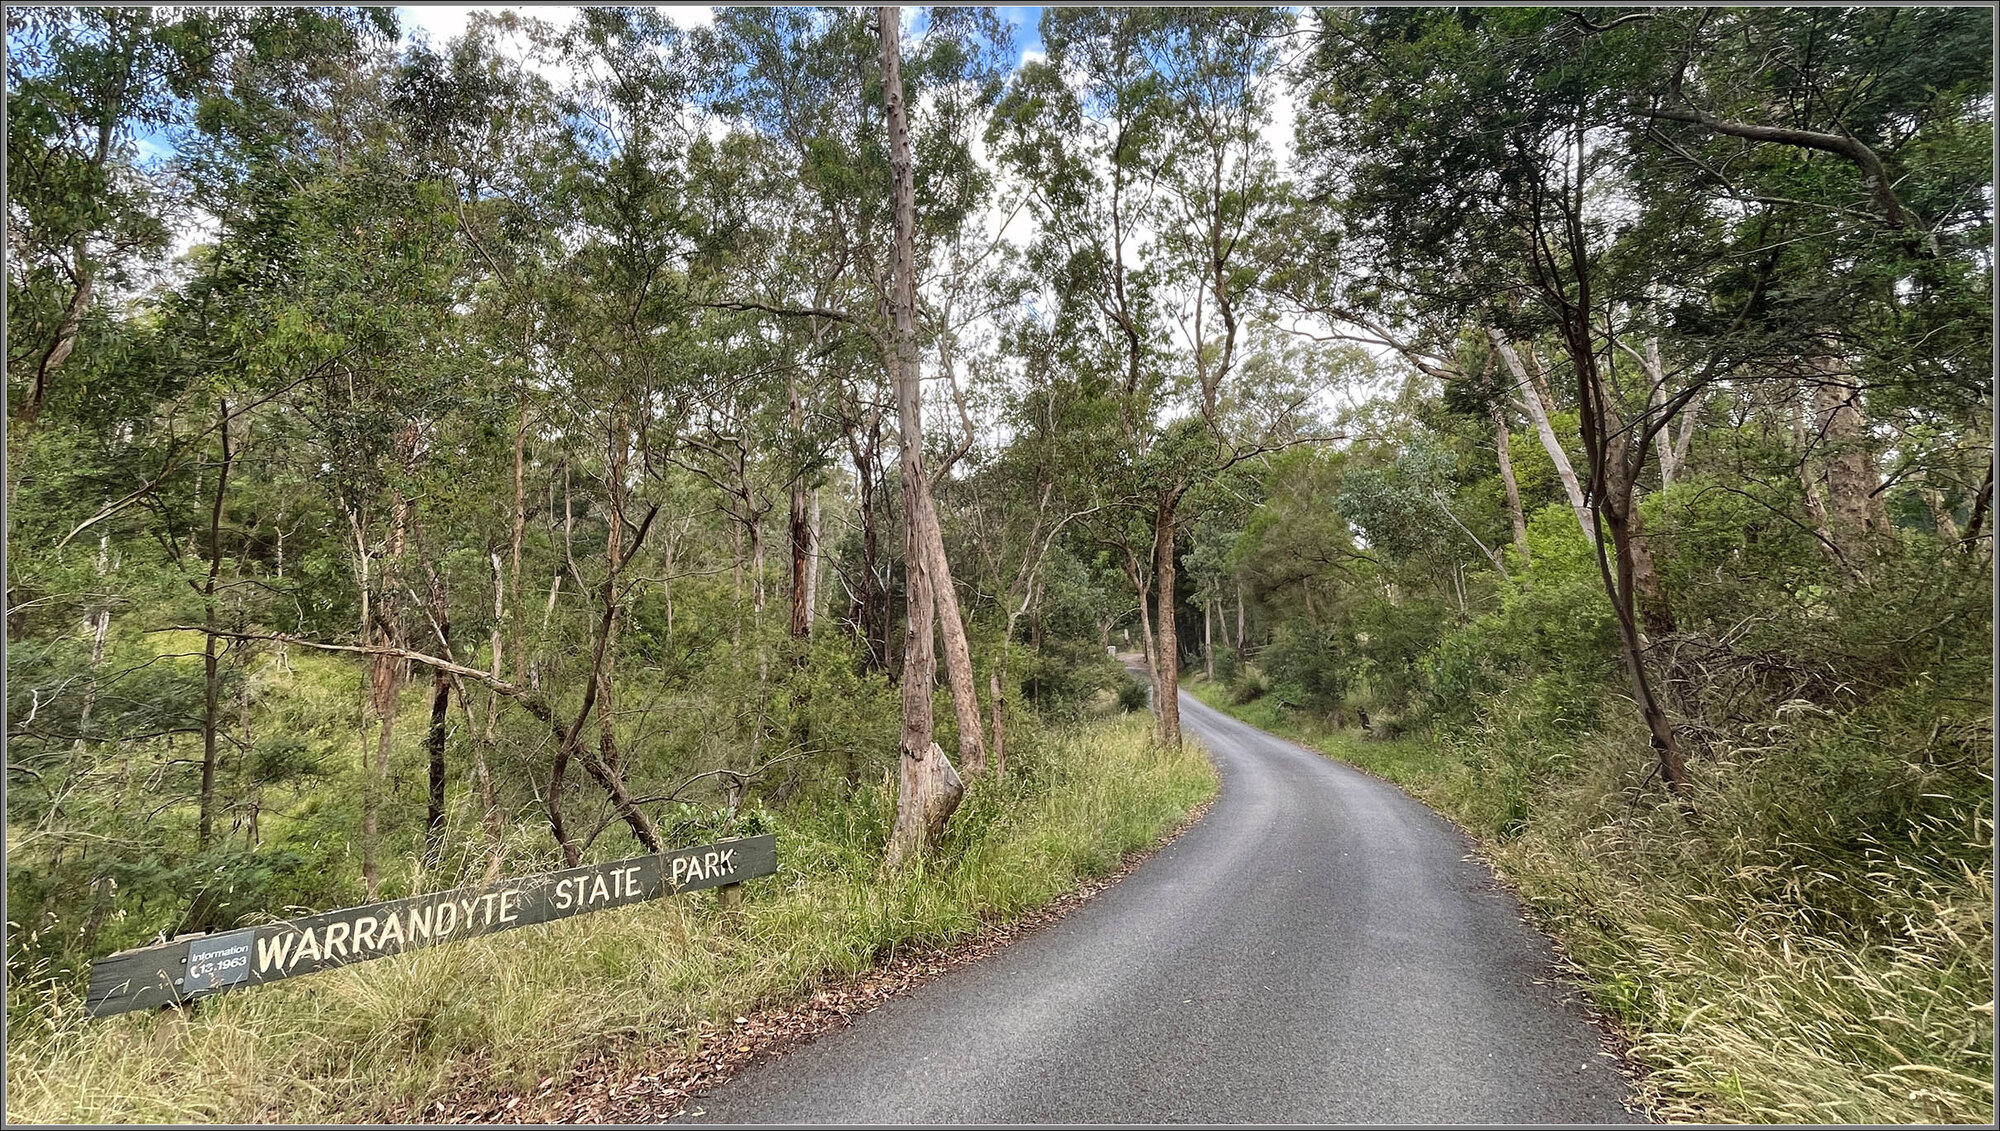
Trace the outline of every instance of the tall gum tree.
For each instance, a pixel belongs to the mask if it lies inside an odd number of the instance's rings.
[[[1968,350],[1932,354],[1888,327],[1930,322],[1941,339],[1969,291],[1946,280],[1977,277],[1957,244],[1975,229],[1949,187],[1968,167],[1944,160],[1926,170],[1925,209],[1889,199],[1863,145],[1890,170],[1897,150],[1928,130],[1948,150],[1950,107],[1980,96],[1963,47],[1990,44],[1987,30],[1948,14],[1816,13],[1798,20],[1748,11],[1633,12],[1602,22],[1578,13],[1494,10],[1465,15],[1387,10],[1322,15],[1299,128],[1310,190],[1338,203],[1343,260],[1372,290],[1435,316],[1477,317],[1516,343],[1552,343],[1551,384],[1579,416],[1587,526],[1604,526],[1598,572],[1618,622],[1622,656],[1664,780],[1682,798],[1690,785],[1680,737],[1657,685],[1658,639],[1681,631],[1654,564],[1640,506],[1657,453],[1668,452],[1667,480],[1686,476],[1678,445],[1657,442],[1716,383],[1860,387],[1849,374],[1871,371],[1902,400],[1953,395]],[[1893,50],[1922,43],[1941,54],[1940,99],[1919,92]],[[1844,476],[1857,482],[1858,438],[1841,445]],[[1856,426],[1829,403],[1820,414],[1835,428]],[[1827,346],[1829,314],[1843,322],[1837,350]],[[1913,382],[1926,368],[1943,370],[1940,382]],[[1872,519],[1858,511],[1845,524],[1865,531]],[[1852,331],[1863,324],[1886,331],[1873,340]]]
[[[1263,448],[1260,437],[1236,434],[1222,409],[1253,319],[1262,271],[1271,253],[1263,233],[1284,199],[1265,135],[1277,59],[1272,41],[1290,29],[1290,15],[1273,10],[1155,11],[1136,9],[1048,10],[1042,20],[1048,60],[1021,68],[992,130],[1003,160],[1027,182],[1040,233],[1030,260],[1059,302],[1087,312],[1102,343],[1097,355],[1119,413],[1122,497],[1114,500],[1133,520],[1098,524],[1123,556],[1142,610],[1160,739],[1180,742],[1178,692],[1181,651],[1177,563],[1188,492]]]
[[[903,714],[897,811],[887,848],[886,866],[894,868],[916,857],[937,840],[963,795],[963,782],[942,749],[933,741],[932,699],[936,665],[934,636],[938,616],[957,617],[957,608],[937,596],[951,586],[924,461],[921,373],[916,336],[915,189],[901,71],[901,10],[887,6],[876,9],[888,128],[895,226],[893,319],[907,566],[906,658],[903,676]]]

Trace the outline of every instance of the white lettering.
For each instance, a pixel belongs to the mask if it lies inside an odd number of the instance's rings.
[[[377,918],[372,916],[364,916],[357,919],[353,928],[354,945],[357,952],[365,948],[376,949],[375,933],[379,925]]]
[[[257,939],[258,973],[266,973],[275,968],[281,971],[285,968],[287,958],[297,937],[294,933],[287,932],[279,935]]]
[[[610,897],[603,875],[599,874],[595,877],[589,896],[589,902],[594,903],[606,900]]]
[[[518,903],[522,895],[522,891],[511,889],[501,893],[499,918],[505,922],[518,922]]]
[[[434,922],[437,905],[428,905],[410,909],[410,934],[413,942],[419,939],[429,940],[433,934]]]
[[[299,942],[298,949],[294,952],[290,966],[295,967],[309,956],[316,961],[324,957],[319,942],[315,937],[313,929],[309,928],[303,932]]]
[[[327,925],[324,935],[324,946],[327,957],[333,957],[337,947],[340,957],[346,958],[348,954],[347,940],[351,928],[347,923],[338,922]]]
[[[378,944],[379,948],[388,951],[393,941],[399,950],[404,940],[404,932],[401,920],[398,916],[391,915],[382,923]],[[411,915],[414,921],[415,913],[413,908]]]

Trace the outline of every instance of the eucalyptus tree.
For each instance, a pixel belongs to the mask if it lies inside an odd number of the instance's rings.
[[[775,7],[722,9],[713,28],[713,80],[705,94],[715,113],[748,136],[747,160],[760,171],[757,222],[763,249],[756,270],[733,278],[709,300],[721,307],[760,314],[775,321],[785,359],[787,415],[798,440],[817,435],[807,422],[815,415],[838,423],[854,466],[862,549],[850,623],[873,666],[887,666],[887,588],[879,557],[884,467],[882,452],[881,247],[888,228],[885,153],[865,88],[880,50],[869,11]],[[824,450],[808,442],[792,458],[803,472],[793,480],[788,515],[794,563],[810,558],[809,483]],[[804,620],[805,575],[794,566],[793,622]],[[871,353],[875,364],[856,364]]]
[[[1720,381],[1786,380],[1847,391],[1817,409],[1817,426],[1838,436],[1865,499],[1880,482],[1867,457],[1853,360],[1891,356],[1854,336],[1832,349],[1826,320],[1894,306],[1882,299],[1940,270],[1915,264],[1937,256],[1874,185],[1867,152],[1915,137],[1955,138],[1954,107],[1980,96],[1958,53],[1946,52],[1945,98],[1914,102],[1915,87],[1898,82],[1888,43],[1966,44],[1986,33],[1943,17],[1912,21],[1886,15],[1633,11],[1598,20],[1574,12],[1495,9],[1466,14],[1386,9],[1325,16],[1300,135],[1315,194],[1342,202],[1346,263],[1374,265],[1363,287],[1430,316],[1482,322],[1548,443],[1536,366],[1512,345],[1542,334],[1556,341],[1581,426],[1587,535],[1603,524],[1598,571],[1619,623],[1621,652],[1665,780],[1684,796],[1689,782],[1679,739],[1647,663],[1651,643],[1679,629],[1637,506],[1655,453],[1665,453],[1667,478],[1678,475],[1688,425],[1668,444],[1669,426]],[[1910,175],[1966,196],[1968,166],[1913,160]],[[1942,229],[1962,239],[1979,228],[1968,209],[1949,206]],[[1791,52],[1792,64],[1772,69],[1742,66],[1748,44],[1765,59]],[[1979,270],[1962,257],[1957,272],[1978,292]],[[1791,120],[1747,126],[1744,117],[1776,113]],[[1849,525],[1880,529],[1882,521],[1858,513]]]
[[[9,415],[19,441],[49,402],[58,373],[75,352],[86,317],[108,296],[113,302],[142,283],[145,265],[169,249],[176,199],[158,161],[146,161],[139,147],[187,119],[190,104],[244,46],[235,39],[245,26],[234,14],[133,8],[41,8],[15,6],[7,13],[10,247],[17,269],[10,274],[9,367],[22,387],[9,390]]]
[[[573,581],[586,618],[579,703],[560,730],[544,799],[550,829],[571,863],[579,862],[585,841],[565,808],[569,766],[577,762],[599,785],[640,844],[657,851],[660,835],[627,783],[628,737],[620,735],[616,672],[633,568],[662,510],[653,492],[683,438],[683,393],[693,379],[691,282],[710,256],[724,254],[735,217],[702,198],[690,170],[690,149],[704,130],[692,96],[700,70],[695,45],[658,9],[591,9],[545,42],[573,77],[556,94],[567,134],[559,154],[551,210],[565,237],[533,276],[533,292],[548,316],[537,328],[535,346],[550,368],[546,427],[565,436],[563,552],[552,567]],[[581,519],[602,544],[600,563],[587,572],[574,554],[575,486],[587,487]],[[584,739],[595,714],[595,741]]]
[[[1042,20],[1047,60],[1022,66],[992,127],[996,147],[1013,172],[1033,185],[1028,199],[1041,228],[1029,260],[1057,304],[1073,307],[1075,323],[1104,343],[1098,355],[1117,377],[1106,389],[1119,405],[1122,505],[1133,521],[1101,524],[1108,541],[1123,548],[1127,575],[1147,609],[1142,614],[1162,739],[1179,741],[1177,549],[1182,506],[1192,488],[1265,448],[1268,437],[1240,432],[1222,410],[1234,383],[1242,379],[1241,357],[1272,251],[1262,232],[1279,215],[1287,195],[1263,130],[1276,95],[1278,39],[1291,29],[1291,15],[1275,9],[1160,10],[1124,9],[1049,9]]]
[[[224,255],[241,254],[250,289],[273,328],[254,340],[279,371],[299,365],[315,376],[286,401],[287,418],[319,472],[311,481],[339,516],[352,574],[360,640],[373,648],[363,715],[363,883],[371,898],[381,883],[377,848],[406,665],[397,653],[413,645],[424,602],[412,599],[424,570],[412,563],[434,454],[457,409],[453,312],[463,275],[455,209],[436,183],[414,175],[408,146],[384,104],[388,66],[374,58],[352,64],[335,80],[327,110],[288,124],[292,137],[273,136],[269,117],[244,118],[217,133],[210,172],[220,174],[235,160],[244,168],[229,199],[215,206],[224,223]],[[284,260],[263,259],[259,242],[292,247]],[[272,199],[271,188],[289,181],[301,187]]]
[[[1982,319],[1991,302],[1991,20],[1959,7],[1660,13],[1626,13],[1623,28],[1591,26],[1590,33],[1649,57],[1650,66],[1625,83],[1622,128],[1635,155],[1631,174],[1655,202],[1637,226],[1636,253],[1668,260],[1665,271],[1684,279],[1716,280],[1705,318],[1675,318],[1703,344],[1687,361],[1703,370],[1760,370],[1788,389],[1801,437],[1795,468],[1821,546],[1844,573],[1859,574],[1890,540],[1886,503],[1902,482],[1916,484],[1941,532],[1990,495],[1991,461],[1982,430],[1961,426],[1989,414],[1990,341]],[[1886,482],[1879,468],[1885,431],[1894,435],[1900,469]],[[1660,298],[1699,307],[1700,298],[1670,289]]]
[[[196,449],[197,437],[177,442],[158,433],[141,405],[166,391],[143,384],[162,370],[118,363],[144,349],[146,292],[172,281],[165,265],[177,230],[193,223],[186,163],[172,159],[172,140],[202,114],[226,115],[232,98],[261,86],[256,77],[287,73],[297,91],[309,90],[367,29],[381,30],[381,16],[356,10],[185,10],[12,7],[7,12],[9,190],[8,369],[10,373],[7,496],[16,549],[9,568],[8,630],[19,639],[31,610],[50,607],[51,594],[38,592],[42,563],[18,522],[47,503],[60,503],[68,518],[49,541],[64,544],[90,527],[95,538],[110,532],[103,523],[144,504]],[[43,444],[37,436],[52,408],[73,419],[55,426],[70,438]],[[37,500],[22,511],[13,506],[21,485],[32,484]],[[99,482],[70,482],[81,474]]]
[[[725,11],[715,26],[723,63],[714,105],[756,134],[792,189],[778,192],[770,209],[774,267],[713,296],[712,305],[778,319],[806,363],[788,390],[791,416],[803,425],[812,400],[846,432],[860,497],[861,547],[855,625],[877,661],[885,650],[887,589],[877,564],[884,481],[881,430],[903,361],[895,318],[899,241],[908,240],[913,278],[912,334],[925,335],[947,365],[952,360],[947,333],[926,325],[925,313],[948,307],[917,280],[954,247],[986,197],[985,179],[972,156],[971,131],[997,91],[1001,27],[990,9],[934,10],[928,28],[906,60],[897,43],[898,94],[920,109],[907,114],[908,143],[923,165],[920,189],[912,189],[908,233],[900,232],[891,189],[891,137],[879,13],[834,9],[745,9]],[[964,617],[939,529],[920,521],[907,548],[910,561],[927,560],[957,722],[960,764],[975,775],[986,753]],[[804,558],[803,485],[793,480],[794,561]],[[927,495],[954,458],[946,453],[923,487]],[[905,430],[902,460],[922,462],[924,453],[908,447],[913,435]],[[864,352],[874,354],[873,369],[855,363]],[[795,609],[804,578],[794,569]]]
[[[1680,745],[1647,667],[1634,595],[1646,591],[1653,630],[1673,628],[1641,530],[1634,496],[1652,435],[1695,394],[1691,385],[1639,420],[1640,433],[1628,436],[1605,365],[1612,334],[1603,314],[1635,293],[1609,294],[1602,260],[1611,235],[1602,211],[1617,148],[1602,126],[1615,104],[1610,76],[1630,60],[1562,14],[1537,11],[1486,11],[1464,20],[1437,13],[1386,10],[1328,17],[1323,26],[1305,150],[1321,186],[1345,183],[1349,213],[1376,248],[1381,280],[1429,305],[1474,309],[1491,305],[1484,294],[1511,294],[1533,305],[1492,310],[1492,347],[1504,356],[1533,408],[1539,393],[1502,331],[1545,328],[1559,339],[1575,383],[1588,475],[1589,536],[1601,521],[1610,533],[1610,550],[1599,544],[1599,572],[1619,619],[1626,667],[1667,783],[1683,793],[1689,784]],[[1458,77],[1454,87],[1422,99],[1433,65]],[[1443,272],[1402,270],[1409,263],[1447,263]]]
[[[108,10],[64,12],[9,10],[11,248],[9,339],[14,371],[34,377],[13,404],[8,491],[30,484],[33,507],[10,507],[9,601],[22,611],[22,588],[78,554],[85,536],[97,542],[94,640],[74,729],[73,770],[112,786],[105,814],[122,826],[117,841],[146,841],[146,853],[100,852],[91,886],[123,874],[145,898],[161,874],[188,867],[196,895],[182,917],[199,926],[218,913],[220,894],[252,881],[238,853],[256,846],[262,786],[304,769],[290,735],[252,737],[249,649],[226,641],[227,628],[290,611],[284,585],[317,572],[285,557],[284,532],[300,530],[312,494],[291,471],[297,433],[285,405],[336,370],[341,355],[285,283],[310,255],[295,215],[321,158],[305,123],[381,47],[382,14],[351,10],[233,12]],[[176,654],[160,647],[177,621],[201,635],[199,682],[140,674]],[[201,211],[214,220],[213,234],[161,271],[175,227],[184,238]],[[141,813],[126,812],[122,789],[136,768],[162,794]],[[9,670],[27,696],[35,718],[37,664]],[[10,733],[10,760],[33,751],[34,735]],[[199,757],[175,757],[176,736],[197,735]],[[148,851],[155,864],[147,880],[131,869]],[[184,839],[168,815],[184,811],[191,817]],[[107,639],[115,608],[127,640]],[[43,726],[63,719],[66,705],[44,715]],[[57,300],[49,271],[67,280]]]
[[[426,615],[447,658],[452,655],[448,616],[454,593],[461,598],[460,623],[487,623],[487,671],[492,680],[534,678],[535,653],[521,590],[531,511],[528,484],[532,454],[547,441],[535,425],[546,410],[547,313],[537,291],[559,268],[565,200],[560,188],[568,133],[548,82],[499,50],[496,37],[514,21],[477,16],[462,35],[439,50],[413,44],[388,80],[388,107],[402,129],[412,172],[440,191],[456,219],[459,269],[454,373],[464,397],[458,432],[441,446],[451,449],[452,480],[432,487],[433,505],[450,517],[424,526],[423,569],[429,584]],[[456,695],[465,718],[473,781],[482,813],[488,876],[498,875],[505,851],[504,809],[492,762],[500,747],[503,697],[491,687],[475,697],[462,676],[434,668],[428,825],[433,856],[442,830],[446,781],[444,717],[448,687]],[[490,596],[467,601],[470,578],[454,578],[444,558],[461,559],[490,586]]]

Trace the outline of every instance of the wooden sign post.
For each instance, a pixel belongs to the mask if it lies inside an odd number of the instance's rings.
[[[178,1004],[219,993],[438,944],[712,887],[738,894],[742,881],[777,872],[775,836],[767,834],[641,857],[500,881],[490,886],[434,893],[173,941],[116,953],[92,963],[85,1006],[92,1017]]]

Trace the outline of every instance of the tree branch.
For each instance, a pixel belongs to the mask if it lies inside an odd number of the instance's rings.
[[[1788,145],[1831,153],[1846,158],[1860,168],[1885,223],[1893,229],[1902,230],[1909,226],[1909,221],[1880,157],[1867,145],[1851,135],[1819,132],[1729,121],[1696,109],[1652,107],[1639,109],[1640,113],[1650,118],[1698,125],[1718,133],[1757,142]]]

